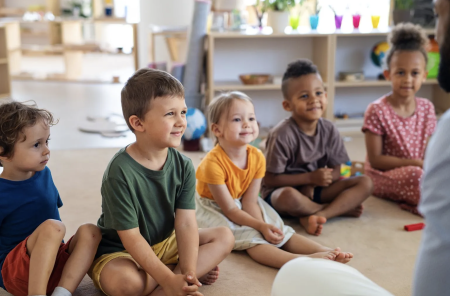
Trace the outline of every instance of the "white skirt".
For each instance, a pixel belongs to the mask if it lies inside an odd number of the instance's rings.
[[[196,215],[199,228],[207,228],[224,226],[231,229],[235,238],[234,250],[245,250],[260,244],[272,244],[265,240],[264,236],[258,231],[250,227],[237,225],[226,217],[217,203],[209,198],[203,198],[196,194]],[[269,224],[273,225],[282,230],[284,234],[284,238],[282,242],[275,246],[279,248],[285,244],[292,236],[295,232],[290,226],[286,226],[279,215],[270,205],[265,202],[262,198],[258,197],[258,204],[261,210],[264,221]],[[233,199],[237,207],[242,210],[242,204],[240,199]]]

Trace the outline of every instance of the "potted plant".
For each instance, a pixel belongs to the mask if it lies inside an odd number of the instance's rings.
[[[316,30],[318,26],[319,20],[319,15],[321,8],[319,5],[319,1],[316,0],[316,4],[312,13],[310,16],[310,25],[312,30]]]
[[[393,16],[393,20],[395,25],[406,22],[411,22],[414,4],[414,0],[395,0],[394,7]]]
[[[268,16],[267,20],[268,26],[271,26],[274,32],[284,32],[285,28],[289,25],[289,10],[296,5],[296,0],[257,0],[256,7],[260,7],[261,17],[267,10]]]

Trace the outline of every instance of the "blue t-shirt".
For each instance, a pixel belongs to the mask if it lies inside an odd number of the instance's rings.
[[[43,171],[36,172],[34,176],[29,179],[22,181],[12,181],[0,178],[0,270],[2,269],[4,261],[9,252],[30,235],[31,235],[40,224],[49,219],[61,220],[58,209],[63,205],[56,187],[53,182],[50,170],[46,167]],[[4,288],[3,280],[0,272],[0,287]]]

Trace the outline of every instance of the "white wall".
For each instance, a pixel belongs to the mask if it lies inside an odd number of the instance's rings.
[[[183,26],[190,25],[193,13],[194,0],[140,0],[140,18],[138,38],[139,46],[139,67],[146,67],[150,61],[149,52],[149,32],[150,25],[169,26]],[[169,57],[163,40],[157,40],[156,57],[156,61],[167,61]]]

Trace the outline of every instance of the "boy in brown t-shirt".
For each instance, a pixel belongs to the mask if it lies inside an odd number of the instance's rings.
[[[321,77],[316,67],[308,60],[299,60],[289,64],[283,77],[282,90],[284,98],[283,107],[286,111],[292,112],[292,116],[282,121],[270,132],[266,147],[266,175],[263,180],[261,196],[281,214],[300,217],[300,223],[309,234],[320,235],[324,224],[330,218],[338,216],[346,216],[359,217],[362,213],[362,202],[370,196],[372,191],[372,181],[367,175],[340,180],[340,165],[350,160],[348,156],[339,133],[331,121],[321,118],[327,105],[327,97]]]

